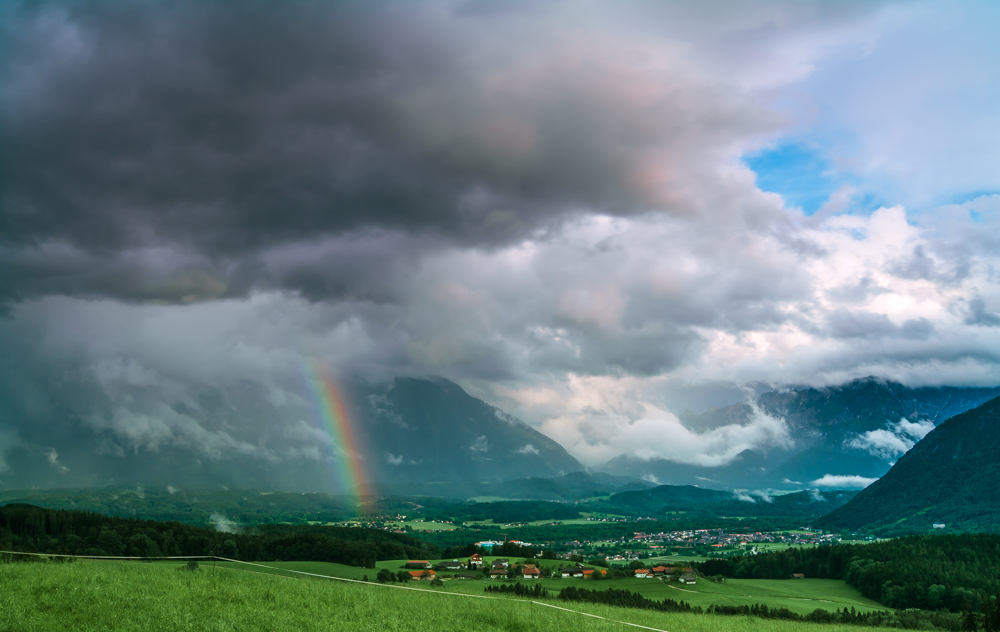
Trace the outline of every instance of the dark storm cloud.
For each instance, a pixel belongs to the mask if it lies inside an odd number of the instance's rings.
[[[558,47],[529,29],[524,51],[489,39],[490,21],[436,4],[302,2],[285,3],[167,2],[9,3],[2,13],[3,30],[0,255],[13,272],[3,290],[8,298],[58,292],[169,300],[192,295],[176,285],[200,284],[194,295],[240,295],[257,280],[250,260],[263,249],[357,231],[384,229],[439,236],[454,243],[490,245],[522,238],[580,211],[627,213],[657,208],[685,213],[683,194],[663,194],[648,161],[666,143],[675,143],[687,162],[701,162],[705,137],[724,139],[735,130],[761,129],[765,119],[741,110],[732,96],[680,76],[656,93],[644,95],[622,60]],[[337,294],[343,283],[317,279],[301,268],[281,279],[313,296]],[[172,260],[135,261],[144,250],[170,248]],[[62,248],[68,252],[51,256],[44,248]],[[206,281],[190,281],[195,271]]]
[[[706,389],[695,399],[710,406],[710,390],[731,402],[747,382],[828,384],[872,374],[923,384],[996,382],[996,292],[998,195],[955,206],[936,228],[899,207],[853,214],[848,193],[842,209],[803,218],[776,194],[762,192],[741,158],[787,127],[785,100],[824,59],[867,54],[877,39],[878,4],[798,1],[606,3],[568,2],[7,2],[0,9],[0,479],[53,484],[91,469],[95,482],[173,466],[290,476],[298,460],[315,469],[317,438],[304,423],[301,367],[316,358],[363,382],[432,374],[448,377],[541,427],[593,464],[622,452],[648,451],[652,435],[665,455],[672,436],[687,437],[680,449],[713,462],[740,448],[781,440],[781,423],[765,418],[746,431],[729,427],[712,442],[683,432],[664,393]]]

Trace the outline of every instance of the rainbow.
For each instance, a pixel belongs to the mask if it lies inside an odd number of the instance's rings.
[[[359,501],[370,494],[370,486],[362,462],[362,447],[355,436],[344,397],[323,365],[317,361],[307,363],[306,374],[317,420],[322,431],[328,434],[333,444],[333,456],[339,470],[338,477],[342,488],[346,494]]]

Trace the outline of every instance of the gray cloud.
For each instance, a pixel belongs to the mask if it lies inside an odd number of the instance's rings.
[[[677,48],[644,49],[613,30],[598,31],[592,16],[581,27],[603,41],[582,41],[544,27],[564,19],[557,4],[542,10],[538,25],[528,25],[516,14],[485,18],[434,3],[369,6],[301,1],[287,5],[256,5],[233,12],[228,4],[186,3],[9,4],[3,16],[5,56],[2,97],[3,257],[15,270],[6,295],[27,296],[58,292],[173,301],[241,294],[256,284],[279,283],[317,297],[339,296],[344,283],[310,274],[307,266],[260,278],[260,251],[374,228],[437,235],[457,243],[497,244],[546,230],[556,218],[588,211],[628,215],[653,209],[682,215],[705,210],[717,195],[710,184],[683,174],[703,171],[728,152],[733,137],[772,129],[774,118],[740,92],[713,85],[687,70]],[[525,45],[511,49],[506,37],[517,33]],[[635,55],[651,53],[650,63],[635,63]]]
[[[598,3],[334,3],[300,1],[233,8],[229,3],[11,2],[0,8],[0,306],[0,470],[59,477],[58,466],[83,476],[94,453],[102,455],[93,480],[136,475],[149,455],[167,471],[230,473],[317,463],[329,456],[306,419],[298,381],[303,358],[320,357],[359,380],[378,381],[397,375],[442,374],[535,424],[590,462],[650,447],[640,429],[661,434],[655,454],[673,456],[680,444],[691,462],[720,464],[747,447],[782,443],[781,425],[772,419],[704,434],[689,432],[671,414],[676,402],[734,403],[743,383],[834,383],[871,373],[915,384],[993,384],[1000,359],[996,323],[1000,196],[986,196],[913,215],[898,207],[860,214],[845,196],[841,210],[805,218],[759,188],[740,158],[789,128],[788,114],[774,106],[830,56],[870,52],[884,23],[884,5],[864,2],[637,3],[612,9]]]

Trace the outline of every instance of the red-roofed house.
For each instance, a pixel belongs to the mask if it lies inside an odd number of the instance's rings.
[[[410,575],[412,580],[416,581],[425,580],[431,580],[435,579],[436,575],[434,570],[413,570],[408,572]]]
[[[653,572],[649,569],[635,569],[635,578],[642,578],[653,577]]]
[[[484,563],[482,556],[477,553],[470,556],[468,566],[469,569],[479,569],[483,567]]]
[[[541,577],[541,571],[534,567],[525,566],[522,571],[524,579],[537,579]]]

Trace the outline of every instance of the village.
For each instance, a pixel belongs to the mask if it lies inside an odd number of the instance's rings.
[[[427,560],[409,560],[397,574],[384,569],[378,574],[377,581],[396,581],[475,580],[522,579],[528,580],[569,578],[588,579],[620,579],[627,578],[673,580],[683,584],[695,584],[697,579],[694,569],[689,567],[657,565],[646,568],[634,561],[627,567],[606,568],[576,564],[550,567],[541,565],[538,561],[514,563],[508,558],[485,558],[478,553],[472,555],[465,561],[457,560],[434,562]]]

